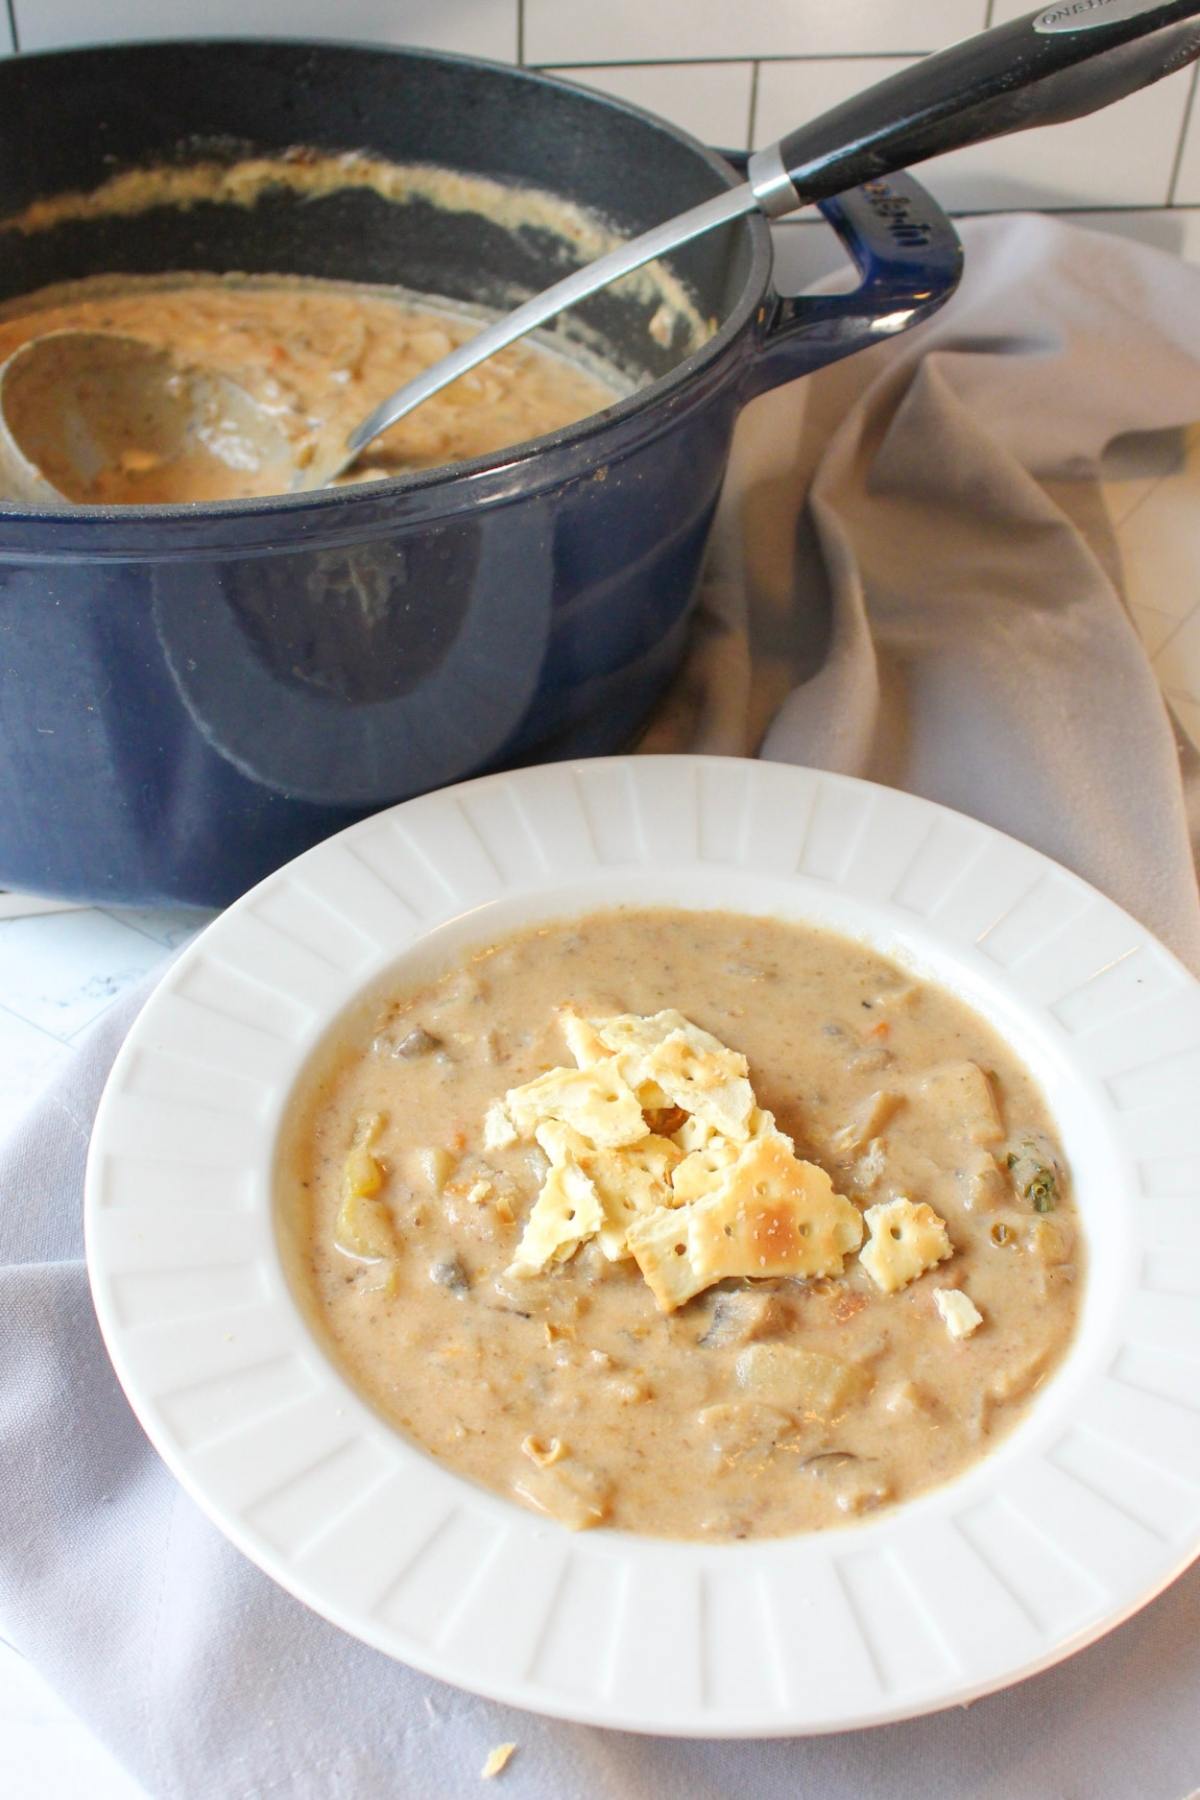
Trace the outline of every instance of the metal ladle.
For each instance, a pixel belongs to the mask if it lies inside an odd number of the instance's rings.
[[[1039,11],[973,36],[886,79],[748,158],[746,182],[653,229],[558,282],[438,361],[383,401],[348,438],[340,461],[324,460],[319,480],[335,480],[373,439],[452,381],[557,314],[644,264],[738,217],[758,210],[774,218],[946,152],[1029,128],[1059,123],[1094,112],[1184,67],[1200,53],[1199,0],[1062,0]]]
[[[324,486],[343,474],[372,440],[458,377],[572,305],[678,246],[756,210],[773,218],[951,150],[1011,133],[1085,116],[1188,65],[1200,52],[1200,0],[1059,0],[1038,12],[993,28],[913,64],[750,157],[746,182],[647,232],[552,286],[441,359],[378,405],[344,442],[318,451],[302,471],[289,464],[276,486],[252,491],[280,493]],[[84,417],[87,428],[76,444],[74,423],[51,424],[41,445],[28,435],[32,420],[15,410],[14,375],[24,354],[41,381],[48,373],[36,344],[50,344],[50,337],[24,346],[0,370],[0,459],[11,444],[34,480],[49,478],[51,498],[78,496],[80,472],[99,478],[94,454],[112,440],[93,403],[66,409],[68,420]],[[181,456],[205,436],[155,400],[154,383],[165,380],[166,353],[154,352],[157,362],[132,357],[128,339],[111,338],[109,344],[126,346],[102,374],[111,403],[122,418],[137,413],[120,399],[121,370],[138,381],[147,417],[171,419]],[[228,410],[265,479],[281,466],[277,427],[242,390],[224,382]],[[223,460],[231,485],[198,498],[219,498],[247,490],[232,480],[237,464],[217,454],[211,463],[216,478]],[[207,404],[222,379],[193,372],[186,388]],[[62,338],[90,338],[90,351],[99,352],[98,334],[63,333]],[[156,498],[142,485],[135,496],[143,502]],[[95,360],[88,379],[101,379]]]
[[[61,330],[28,340],[0,365],[0,496],[40,504],[142,505],[173,501],[185,485],[189,499],[204,501],[286,492],[294,476],[295,455],[284,433],[244,389],[219,373],[182,362],[168,351],[133,337],[100,331]]]

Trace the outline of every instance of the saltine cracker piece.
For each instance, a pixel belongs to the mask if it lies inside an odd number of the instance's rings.
[[[748,1122],[757,1105],[749,1082],[746,1058],[671,1008],[647,1017],[629,1014],[590,1021],[597,1036],[619,1059],[622,1071],[645,1107],[675,1105],[726,1135],[742,1141],[749,1135]]]
[[[651,1134],[632,1145],[595,1151],[579,1133],[555,1120],[538,1125],[535,1138],[553,1166],[574,1162],[593,1183],[605,1218],[598,1232],[598,1242],[608,1260],[615,1261],[629,1256],[625,1234],[630,1220],[641,1214],[671,1203],[670,1174],[682,1155],[670,1140]]]
[[[710,1284],[710,1280],[698,1274],[690,1255],[690,1208],[664,1208],[636,1218],[626,1229],[626,1243],[662,1312],[672,1312]]]
[[[862,1220],[852,1203],[834,1192],[829,1176],[814,1165],[798,1161],[779,1137],[767,1137],[749,1145],[712,1191],[685,1205],[639,1217],[627,1229],[627,1242],[661,1310],[670,1311],[723,1277],[814,1276],[841,1275],[845,1256],[861,1244]]]
[[[712,1192],[720,1185],[741,1154],[742,1146],[714,1133],[713,1139],[703,1148],[696,1149],[682,1159],[674,1170],[672,1178],[672,1193],[668,1203],[677,1206],[687,1204]]]
[[[698,1118],[688,1115],[680,1126],[672,1135],[672,1140],[686,1156],[705,1149],[715,1142],[723,1141],[719,1132],[709,1124]]]
[[[604,1057],[612,1058],[625,1079],[636,1092],[643,1109],[650,1111],[662,1110],[673,1104],[662,1088],[645,1074],[644,1059],[671,1031],[689,1025],[683,1015],[672,1009],[648,1016],[629,1014],[587,1020],[570,1008],[563,1008],[563,1028],[572,1052],[581,1066],[592,1066]],[[717,1039],[711,1039],[712,1047],[721,1048]]]
[[[675,1032],[688,1031],[697,1049],[721,1051],[725,1048],[718,1039],[696,1027],[675,1009],[665,1009],[653,1015],[622,1014],[590,1021],[593,1031],[611,1054],[634,1052],[642,1056],[648,1055]]]
[[[558,1010],[559,1021],[568,1047],[580,1069],[587,1069],[609,1057],[613,1053],[600,1036],[594,1024],[588,1020],[572,1005],[564,1004]]]
[[[698,1041],[709,1037],[689,1025],[670,1034],[639,1063],[641,1079],[652,1082],[667,1095],[669,1102],[735,1140],[743,1141],[750,1136],[750,1121],[757,1104],[749,1079],[745,1056],[725,1048],[712,1049]]]
[[[485,1115],[483,1135],[484,1148],[490,1150],[507,1147],[519,1141],[519,1135],[503,1100],[496,1100],[488,1107]]]
[[[491,1779],[502,1773],[517,1749],[516,1742],[505,1742],[497,1745],[490,1751],[481,1769],[481,1779]]]
[[[667,1139],[652,1133],[637,1143],[617,1150],[588,1151],[579,1161],[597,1190],[606,1219],[597,1236],[602,1251],[611,1262],[630,1256],[626,1233],[633,1219],[672,1203],[671,1173],[680,1160],[680,1151]]]
[[[504,1103],[516,1131],[523,1138],[533,1137],[539,1123],[555,1119],[574,1128],[596,1148],[613,1148],[633,1143],[649,1134],[638,1098],[610,1059],[589,1069],[552,1069],[524,1085],[507,1091]]]
[[[877,1287],[886,1293],[896,1292],[953,1254],[944,1221],[927,1205],[901,1197],[869,1207],[864,1215],[871,1239],[860,1255],[860,1263]]]
[[[673,1204],[682,1204],[700,1197],[718,1185],[732,1165],[746,1153],[747,1143],[733,1141],[703,1122],[691,1117],[673,1135],[673,1142],[687,1153],[672,1175]],[[766,1139],[777,1141],[790,1155],[794,1155],[794,1141],[778,1129],[774,1116],[770,1111],[755,1107],[748,1120],[749,1142]]]
[[[700,1118],[689,1115],[672,1135],[672,1141],[686,1154],[704,1150],[727,1141],[721,1132]],[[767,1137],[776,1137],[792,1152],[795,1148],[793,1140],[779,1129],[774,1116],[770,1111],[756,1106],[750,1115],[747,1125],[749,1140]]]
[[[835,1192],[830,1177],[819,1166],[797,1159],[780,1137],[764,1137],[749,1145],[709,1200],[694,1203],[689,1252],[707,1284],[728,1275],[754,1276],[795,1275],[806,1278],[841,1274],[845,1256],[860,1246],[863,1230],[861,1216],[851,1202]]]
[[[597,1233],[605,1222],[601,1201],[590,1178],[573,1158],[567,1158],[551,1166],[527,1220],[511,1266],[512,1273],[525,1274],[539,1271],[552,1261],[565,1261],[588,1238]]]

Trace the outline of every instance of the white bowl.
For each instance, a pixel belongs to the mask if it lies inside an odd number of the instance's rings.
[[[203,933],[165,976],[119,1054],[98,1114],[86,1184],[87,1256],[97,1312],[116,1371],[147,1433],[184,1487],[243,1552],[298,1598],[360,1639],[435,1676],[521,1707],[592,1724],[703,1737],[821,1732],[882,1723],[969,1700],[1050,1665],[1120,1622],[1176,1576],[1200,1548],[1200,1159],[1196,1156],[1200,987],[1135,921],[1048,859],[978,823],[913,797],[852,779],[760,762],[677,757],[597,760],[494,776],[410,802],[349,829],[263,882]],[[298,1075],[335,1018],[386,971],[420,976],[456,950],[541,918],[569,916],[617,902],[719,907],[828,925],[898,958],[959,994],[997,1026],[1044,1085],[1070,1162],[1090,1250],[1082,1323],[1065,1362],[1017,1428],[960,1479],[838,1531],[735,1544],[673,1543],[604,1530],[575,1535],[448,1472],[390,1428],[347,1384],[308,1330],[286,1280],[273,1220],[273,1168],[281,1122]]]

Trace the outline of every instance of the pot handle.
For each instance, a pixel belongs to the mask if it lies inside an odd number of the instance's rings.
[[[757,350],[749,365],[745,389],[746,399],[910,328],[940,308],[954,293],[962,274],[963,249],[953,224],[924,188],[905,173],[871,181],[844,194],[820,202],[820,210],[836,232],[863,279],[851,293],[820,296],[785,297],[770,293],[759,314]],[[735,165],[745,160],[722,152]]]

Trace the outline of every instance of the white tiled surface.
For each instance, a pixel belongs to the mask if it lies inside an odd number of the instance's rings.
[[[194,910],[125,909],[119,912],[96,908],[26,911],[26,904],[12,897],[0,898],[0,1112],[0,1137],[54,1070],[68,1061],[74,1043],[115,999],[155,969],[211,915]]]
[[[1090,229],[1130,238],[1176,254],[1188,261],[1200,262],[1200,209],[1174,206],[1141,210],[1070,209],[1056,215],[1069,222]]]
[[[106,1009],[115,995],[145,975],[162,957],[162,944],[104,912],[65,912],[32,918],[12,918],[0,924],[0,996],[8,1013],[62,1042],[70,1043]]]
[[[986,0],[733,0],[604,0],[604,4],[588,4],[583,0],[524,0],[526,60],[541,63],[677,60],[683,48],[694,58],[929,51],[984,27]]]
[[[193,36],[276,36],[332,38],[411,45],[513,61],[517,53],[517,0],[338,0],[337,6],[317,0],[207,0],[200,9],[190,0],[13,0],[21,49],[40,50],[104,40]]]
[[[543,67],[654,110],[713,142],[736,149],[767,141],[908,60],[1029,9],[1029,0],[746,0],[455,0],[224,0],[210,0],[200,12],[187,0],[0,0],[0,55],[10,47],[10,11],[20,49],[39,50],[86,42],[195,33],[335,37],[454,50]],[[1200,207],[1200,109],[1187,125],[1193,75],[1186,71],[1112,110],[1047,133],[1022,134],[958,154],[932,167],[931,183],[941,198],[961,209],[1094,206],[1150,208],[1176,200]]]
[[[1178,467],[1143,493],[1120,527],[1130,607],[1164,689],[1182,725],[1200,745],[1200,428],[1197,424],[1183,440]]]
[[[747,145],[754,67],[750,61],[742,61],[547,70],[576,83],[605,92],[659,114],[713,146],[742,149]]]
[[[1127,98],[1101,114],[1059,126],[1023,132],[934,159],[921,166],[920,178],[943,204],[957,210],[1070,207],[1082,205],[1148,207],[1167,201],[1172,163],[1180,137],[1192,83],[1190,68]],[[909,65],[912,59],[859,58],[838,60],[765,62],[760,68],[755,135],[756,145],[767,145],[810,117]]]
[[[1183,205],[1200,205],[1200,108],[1194,92],[1189,110],[1174,187],[1171,197],[1173,201]]]

